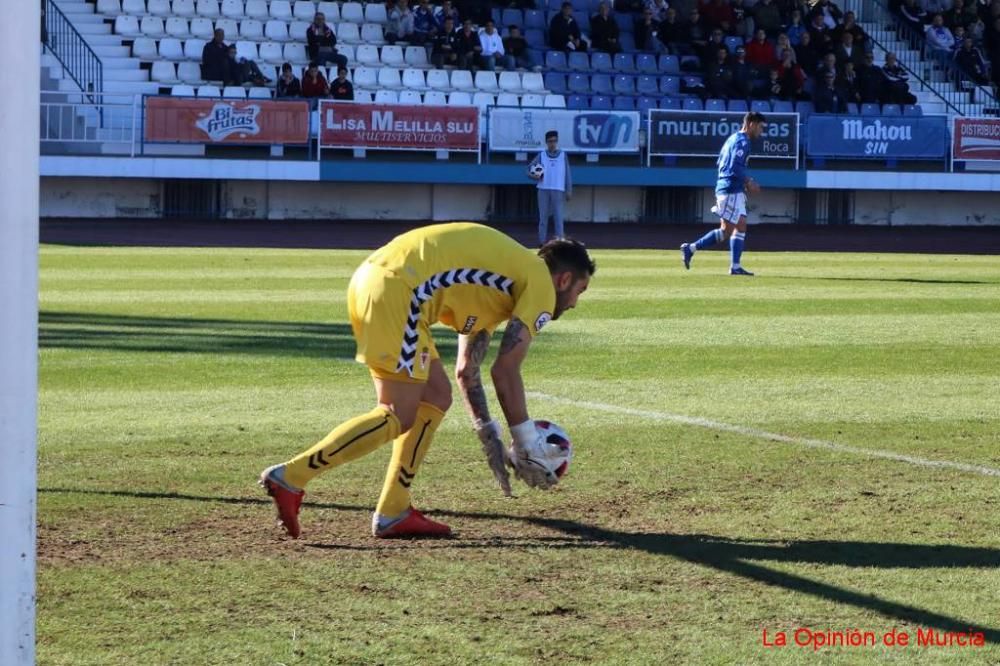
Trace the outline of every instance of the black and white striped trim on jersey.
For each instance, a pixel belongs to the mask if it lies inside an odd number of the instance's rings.
[[[432,276],[414,289],[411,301],[411,305],[404,332],[402,346],[397,367],[397,372],[407,371],[412,376],[417,349],[418,335],[418,326],[421,306],[430,299],[437,290],[459,284],[467,284],[493,288],[510,296],[514,281],[505,276],[487,270],[474,268],[459,268],[441,272]]]

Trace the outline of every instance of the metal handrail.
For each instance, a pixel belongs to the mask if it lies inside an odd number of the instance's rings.
[[[47,37],[46,46],[61,64],[64,70],[79,87],[82,92],[89,94],[102,93],[104,88],[103,63],[81,34],[75,28],[67,17],[58,7],[53,0],[45,0],[45,22]],[[93,95],[89,95],[92,102],[97,101]]]
[[[41,123],[40,141],[43,154],[103,154],[100,148],[108,145],[127,146],[125,152],[134,158],[139,140],[141,96],[49,92],[43,91],[40,105]]]

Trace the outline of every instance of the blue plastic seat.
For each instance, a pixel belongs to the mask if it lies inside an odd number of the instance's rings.
[[[627,75],[617,75],[614,79],[614,92],[620,95],[632,95],[636,94],[635,83],[635,77]]]
[[[571,93],[590,93],[590,88],[589,77],[584,74],[577,73],[569,75],[567,86],[567,90]]]
[[[591,56],[591,67],[594,71],[607,73],[613,71],[613,65],[611,55],[605,52],[594,52]]]
[[[739,46],[744,45],[744,41],[743,38],[736,36],[727,36],[724,41],[724,43],[730,54],[734,54]]]
[[[741,99],[737,99],[735,100],[730,100],[727,106],[727,110],[731,112],[739,112],[746,113],[748,110],[748,106],[746,101]]]
[[[658,72],[657,64],[655,55],[647,53],[641,53],[636,56],[636,68],[639,73],[646,74],[657,74]]]
[[[792,101],[775,100],[772,105],[773,112],[778,113],[790,113],[794,112],[794,107]]]
[[[659,91],[657,76],[643,75],[637,78],[635,87],[636,91],[639,95],[657,95]]]
[[[674,110],[682,110],[682,102],[681,98],[675,97],[662,97],[659,105],[661,109]]]
[[[803,119],[809,116],[814,113],[814,107],[812,102],[806,101],[800,101],[795,103],[795,111],[800,114]]]
[[[623,12],[614,14],[613,17],[619,28],[620,33],[634,33],[634,18],[632,14]]]
[[[506,8],[508,9],[503,9],[500,26],[507,27],[511,25],[524,26],[524,17],[522,11],[519,9]]]
[[[543,29],[529,28],[524,31],[524,36],[529,48],[545,49],[546,43]]]
[[[612,110],[612,105],[611,98],[603,95],[599,95],[591,98],[590,105],[590,109],[605,110]]]
[[[923,116],[922,109],[919,105],[912,105],[908,104],[903,106],[903,115],[909,117],[919,117]]]
[[[613,100],[613,109],[623,111],[635,111],[635,102],[633,97],[620,95],[615,97]]]
[[[861,108],[861,115],[870,116],[877,116],[882,114],[881,109],[879,104],[875,103],[864,103]]]
[[[847,114],[856,116],[860,114],[859,106],[855,103],[848,103],[847,108]]]
[[[769,101],[763,100],[754,100],[751,105],[751,111],[763,113],[767,113],[771,112],[771,105]]]
[[[646,96],[643,96],[636,99],[636,110],[644,114],[650,110],[657,108],[657,102],[655,98]]]
[[[635,73],[635,64],[631,53],[619,53],[614,55],[614,69],[619,72],[624,73]]]
[[[684,98],[683,105],[683,110],[692,110],[699,111],[704,110],[700,99],[692,97],[687,97],[689,98]]]
[[[544,12],[536,9],[530,9],[524,11],[524,25],[526,29],[537,29],[544,30],[549,26],[546,24]]]
[[[705,105],[705,111],[718,111],[722,112],[726,111],[726,104],[725,100],[719,99],[707,99]]]
[[[567,72],[569,70],[565,52],[560,51],[547,51],[545,55],[545,68],[551,70]]]
[[[896,104],[884,104],[882,107],[882,115],[887,116],[897,117],[902,115],[902,111],[900,105]]]
[[[544,84],[546,89],[555,94],[565,94],[567,91],[566,75],[556,72],[547,72],[544,76]]]
[[[680,94],[680,78],[676,76],[662,76],[660,79],[660,90],[663,95],[676,95]]]
[[[581,32],[586,35],[590,33],[589,14],[585,11],[573,11],[572,16],[576,21]]]
[[[567,99],[567,108],[576,110],[589,108],[589,103],[587,97],[583,95],[570,95]]]
[[[593,93],[600,95],[605,95],[610,96],[613,91],[613,85],[611,75],[605,74],[595,74],[591,76],[590,88]]]
[[[589,56],[584,52],[574,51],[569,53],[568,60],[568,66],[571,71],[578,72],[588,72],[591,70]]]
[[[661,73],[679,75],[681,71],[678,57],[675,55],[660,55],[658,59],[658,68]]]
[[[625,53],[634,53],[638,50],[636,47],[634,35],[630,32],[620,32],[619,39],[619,44]]]

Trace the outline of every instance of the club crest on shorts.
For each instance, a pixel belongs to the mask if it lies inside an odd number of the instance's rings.
[[[427,368],[427,366],[429,359],[429,349],[426,347],[424,347],[421,352],[419,357],[420,361],[420,366],[422,370]]]
[[[542,312],[535,321],[534,326],[536,332],[539,332],[552,318],[552,314],[548,312]]]

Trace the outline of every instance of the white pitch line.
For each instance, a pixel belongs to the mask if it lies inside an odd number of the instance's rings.
[[[653,421],[666,422],[689,425],[738,434],[755,438],[855,455],[892,460],[925,467],[953,469],[988,476],[1000,477],[1000,469],[991,467],[950,461],[929,459],[876,449],[869,449],[845,445],[829,441],[789,436],[753,428],[729,424],[702,418],[618,406],[610,404],[582,401],[536,392],[527,392],[528,397],[599,411],[633,416]]]

